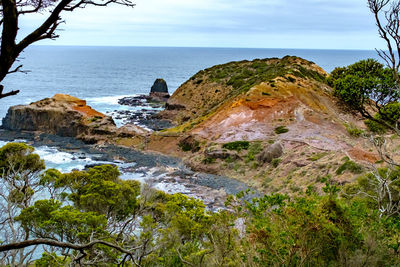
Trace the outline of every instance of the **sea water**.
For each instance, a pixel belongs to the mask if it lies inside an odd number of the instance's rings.
[[[343,50],[250,49],[228,48],[190,48],[168,47],[87,47],[65,46],[31,46],[23,52],[18,63],[24,65],[23,70],[30,71],[26,74],[18,73],[9,75],[2,83],[5,87],[5,91],[12,90],[21,90],[18,95],[0,99],[0,119],[4,117],[9,107],[18,104],[25,104],[61,93],[69,94],[86,100],[89,105],[103,113],[119,110],[132,110],[137,108],[119,105],[117,100],[123,97],[148,93],[155,79],[164,78],[168,85],[170,93],[174,92],[179,86],[199,71],[206,68],[231,61],[248,60],[260,58],[282,57],[288,55],[299,56],[316,63],[329,72],[339,66],[344,66],[366,58],[377,58],[375,51]],[[89,165],[95,163],[89,155],[78,155],[61,151],[53,147],[36,147],[36,152],[46,161],[46,167],[58,169],[64,172],[68,172],[74,169],[83,169],[85,165]],[[140,180],[146,179],[138,173],[130,173],[125,177]],[[118,126],[122,126],[122,121],[116,120]],[[0,140],[0,147],[6,143]]]
[[[21,92],[16,96],[0,99],[0,119],[4,116],[11,105],[25,104],[61,93],[69,94],[87,100],[88,104],[102,112],[133,108],[118,105],[118,99],[123,97],[138,94],[148,94],[155,79],[164,78],[169,86],[170,94],[174,92],[179,86],[199,71],[206,68],[231,61],[248,60],[260,58],[282,57],[288,55],[299,56],[316,63],[329,72],[339,66],[344,66],[366,58],[377,58],[376,51],[344,50],[268,49],[224,48],[190,48],[168,47],[90,47],[68,46],[31,46],[21,54],[20,61],[16,64],[24,64],[23,70],[30,71],[26,74],[18,73],[9,75],[2,83],[6,90],[20,90]]]

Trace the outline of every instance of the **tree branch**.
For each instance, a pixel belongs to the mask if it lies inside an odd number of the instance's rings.
[[[14,95],[18,94],[20,91],[18,90],[14,90],[7,93],[3,93],[4,87],[3,85],[0,85],[0,99],[3,98]]]
[[[89,243],[85,244],[75,244],[67,242],[61,242],[56,240],[44,238],[39,238],[37,239],[29,240],[1,245],[0,246],[0,252],[25,248],[27,247],[39,245],[47,245],[55,247],[63,248],[67,248],[80,251],[91,248],[98,244],[104,245],[117,250],[121,252],[133,256],[133,251],[138,249],[142,246],[135,247],[130,250],[123,248],[118,245],[108,242],[100,240],[95,240]]]

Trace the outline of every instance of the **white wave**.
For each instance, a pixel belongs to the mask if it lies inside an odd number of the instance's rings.
[[[49,163],[58,164],[62,164],[69,163],[73,160],[74,156],[72,154],[64,152],[61,152],[54,148],[50,148],[46,146],[42,146],[44,147],[38,147],[35,152],[43,159],[47,162]]]
[[[9,142],[1,141],[0,142],[0,148],[7,144]]]
[[[88,98],[86,99],[88,104],[102,104],[115,105],[119,105],[118,102],[118,100],[124,97],[136,96],[138,95],[121,95],[117,96],[108,96],[100,97]]]

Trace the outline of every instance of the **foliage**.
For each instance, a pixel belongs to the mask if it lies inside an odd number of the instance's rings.
[[[46,267],[50,266],[55,267],[61,267],[66,266],[70,263],[68,258],[67,258],[60,256],[53,252],[54,253],[48,253],[44,252],[41,258],[35,261],[35,267]]]
[[[337,96],[350,108],[357,111],[366,118],[372,119],[373,117],[370,112],[370,109],[376,110],[376,112],[380,113],[381,108],[387,104],[397,101],[399,98],[399,94],[396,82],[390,69],[386,68],[380,63],[373,59],[368,59],[366,60],[362,60],[346,67],[338,68],[334,69],[328,79],[328,84],[334,88],[334,94]]]
[[[274,131],[275,131],[276,134],[281,134],[286,133],[290,130],[285,127],[287,126],[279,126],[277,127],[276,127]]]
[[[387,129],[388,128],[384,125],[373,120],[368,119],[364,121],[364,123],[367,127],[370,132],[378,134],[382,134],[386,133]]]
[[[282,159],[278,158],[274,158],[273,160],[272,158],[271,165],[275,168],[281,163]]]
[[[356,138],[361,136],[364,132],[362,129],[357,128],[354,124],[350,123],[351,124],[346,124],[346,129],[350,136],[355,137],[356,137]]]
[[[362,166],[353,161],[346,159],[344,163],[336,170],[336,174],[339,175],[343,174],[346,171],[348,171],[355,174],[360,174],[364,171],[363,170]]]
[[[387,67],[392,71],[393,76],[396,81],[398,85],[400,85],[399,70],[400,65],[399,60],[400,49],[399,26],[398,26],[400,18],[400,1],[384,0],[367,0],[368,6],[375,19],[378,30],[379,36],[383,39],[387,46],[387,50],[377,49],[376,50],[379,56],[385,62]]]
[[[392,102],[382,106],[382,107],[379,112],[375,114],[373,119],[374,120],[370,119],[364,121],[365,124],[371,132],[379,134],[383,134],[390,128],[394,129],[398,129],[399,125],[398,124],[400,117],[400,103],[396,102]],[[384,122],[385,123],[380,123],[380,122]]]
[[[10,143],[0,148],[0,234],[1,241],[7,243],[15,240],[19,240],[23,241],[29,238],[24,230],[18,224],[10,223],[14,221],[15,217],[20,213],[22,209],[27,208],[33,204],[35,194],[42,191],[43,187],[40,183],[40,178],[45,167],[44,163],[37,154],[33,153],[34,149],[26,144],[20,143]],[[21,250],[17,253],[7,253],[8,264],[15,265],[19,262],[28,257],[33,253],[32,249]],[[0,255],[0,265],[5,265],[2,260],[2,255]]]
[[[204,158],[202,162],[205,164],[212,164],[216,162],[216,159],[211,157],[208,157]]]
[[[189,151],[196,152],[200,150],[200,142],[195,139],[191,136],[188,137],[182,140],[178,143],[178,146],[183,150],[181,151],[187,152]]]
[[[326,156],[329,153],[325,152],[322,152],[318,153],[313,153],[308,159],[308,160],[313,161],[317,161],[322,158]]]
[[[343,195],[339,195],[340,187],[327,179],[320,180],[326,183],[322,195],[318,195],[316,189],[309,185],[306,193],[295,197],[279,194],[261,196],[249,200],[247,191],[228,197],[225,209],[209,211],[201,201],[179,194],[171,195],[132,181],[120,180],[118,168],[108,165],[95,167],[87,171],[75,171],[63,174],[55,170],[41,171],[34,178],[38,186],[47,187],[52,197],[30,202],[14,213],[13,224],[20,227],[24,235],[16,236],[17,240],[31,240],[37,238],[77,245],[99,240],[106,243],[78,249],[47,245],[40,259],[32,260],[15,257],[12,250],[0,254],[1,264],[48,266],[88,265],[101,266],[279,266],[393,266],[400,261],[400,234],[399,213],[381,212],[383,207],[397,207],[400,200],[399,187],[400,170],[384,168],[362,176],[357,184],[347,185]],[[20,144],[13,144],[2,150],[15,151],[22,163],[32,156],[33,148]],[[389,185],[392,198],[387,195],[382,198],[377,198],[380,191],[374,182],[378,181],[380,176],[383,185]],[[347,158],[344,165],[345,170],[357,170]],[[1,159],[4,168],[8,168],[3,152]],[[40,159],[32,167],[36,170]],[[258,146],[248,150],[259,151]],[[366,194],[357,194],[361,190]],[[6,244],[14,241],[5,240]],[[388,206],[389,202],[396,205]],[[33,190],[34,196],[38,190]]]
[[[300,58],[289,56],[285,56],[281,60],[273,59],[268,61],[264,59],[256,59],[252,61],[231,62],[226,64],[214,66],[197,74],[203,74],[203,72],[207,73],[212,81],[217,83],[229,85],[233,87],[232,95],[236,95],[242,92],[247,92],[252,87],[262,82],[271,81],[278,77],[286,77],[288,74],[296,77],[308,79],[313,79],[320,82],[325,82],[325,76],[309,67],[313,63],[311,62],[302,61],[302,65],[296,63]],[[288,81],[293,81],[293,77],[289,76]],[[194,75],[191,79],[195,79]]]
[[[376,114],[375,118],[379,120],[383,120],[390,124],[390,125],[395,126],[398,122],[400,118],[400,103],[398,102],[392,102],[387,104],[381,108],[379,113],[377,114]]]
[[[255,156],[260,153],[263,149],[261,142],[255,142],[251,143],[248,149],[248,152],[246,156],[246,162],[249,162],[255,160]]]
[[[250,144],[250,142],[246,141],[236,141],[232,142],[223,144],[223,146],[221,147],[228,149],[228,150],[232,150],[241,151],[242,149],[247,150],[249,148]]]

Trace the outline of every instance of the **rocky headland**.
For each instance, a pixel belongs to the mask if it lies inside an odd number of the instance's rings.
[[[73,137],[82,140],[86,143],[92,143],[107,142],[107,140],[118,137],[141,138],[148,132],[134,125],[127,125],[121,128],[117,128],[112,118],[97,111],[86,105],[86,101],[69,95],[61,94],[55,94],[52,98],[48,98],[26,105],[11,106],[2,122],[3,129],[13,131],[25,131],[52,134],[64,137]]]
[[[133,125],[128,125],[118,129],[110,117],[93,110],[82,100],[66,95],[59,95],[24,106],[11,107],[3,122],[3,128],[15,131],[33,131],[77,138],[87,143],[107,145],[129,149],[162,154],[180,158],[193,170],[237,179],[264,192],[275,192],[294,193],[303,192],[310,185],[317,190],[321,190],[327,180],[340,184],[351,182],[372,163],[380,159],[367,139],[351,134],[350,128],[365,129],[362,118],[347,111],[333,95],[332,90],[326,83],[327,73],[314,63],[300,58],[287,56],[283,58],[259,59],[252,61],[231,62],[200,71],[179,87],[171,97],[166,97],[164,83],[155,81],[153,96],[142,96],[123,99],[119,103],[135,107],[160,103],[166,107],[160,113],[142,117],[143,121],[152,121],[152,131]],[[157,128],[162,121],[167,124]]]
[[[179,136],[176,144],[180,149],[184,148],[186,162],[194,169],[221,174],[236,178],[267,192],[284,192],[289,193],[304,192],[305,188],[310,185],[320,190],[327,180],[341,184],[350,182],[379,158],[370,142],[364,138],[351,135],[351,129],[365,129],[362,118],[346,110],[333,94],[333,89],[325,82],[328,75],[324,70],[312,62],[296,57],[287,56],[281,59],[275,58],[250,61],[232,62],[200,71],[177,89],[167,102],[165,110],[157,116],[168,119],[179,126],[159,132],[157,139],[165,138],[170,143],[174,136]],[[345,166],[356,166],[350,170],[341,171]],[[156,146],[151,148],[166,151]]]

